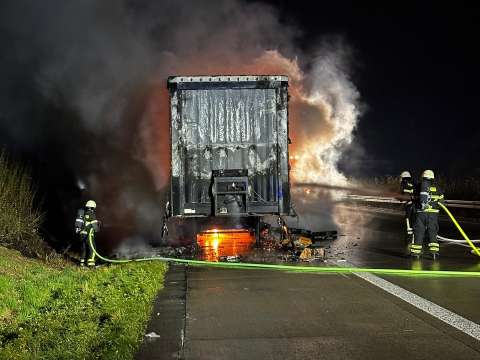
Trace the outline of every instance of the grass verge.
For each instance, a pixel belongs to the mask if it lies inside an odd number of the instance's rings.
[[[167,264],[160,262],[136,263],[101,267],[97,269],[81,269],[68,264],[52,266],[38,260],[25,258],[17,251],[0,247],[0,359],[131,359],[139,345],[157,292],[162,286]]]

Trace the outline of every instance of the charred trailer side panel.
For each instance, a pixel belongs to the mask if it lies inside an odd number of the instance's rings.
[[[181,217],[220,216],[241,216],[288,215],[290,211],[290,193],[288,151],[288,76],[175,76],[168,79],[170,99],[171,133],[171,177],[170,210],[172,216]]]

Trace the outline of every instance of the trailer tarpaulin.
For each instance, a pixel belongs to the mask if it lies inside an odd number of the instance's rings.
[[[247,170],[249,182],[248,200],[250,212],[259,213],[284,213],[289,211],[288,159],[287,86],[287,81],[221,81],[211,82],[205,77],[200,81],[195,81],[170,83],[171,104],[172,166],[172,201],[175,215],[185,215],[185,207],[189,214],[210,215],[212,175],[215,170]],[[286,195],[288,203],[283,203]]]

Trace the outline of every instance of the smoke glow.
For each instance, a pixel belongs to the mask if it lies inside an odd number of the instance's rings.
[[[301,70],[296,59],[289,59],[276,50],[266,50],[258,57],[247,63],[229,64],[211,62],[204,69],[197,61],[189,63],[172,70],[172,74],[189,75],[288,75],[290,83],[290,136],[292,144],[290,148],[292,160],[292,180],[299,182],[313,182],[344,185],[346,181],[344,176],[337,170],[337,164],[341,157],[342,151],[352,142],[352,133],[357,123],[359,114],[359,94],[340,65],[345,62],[340,51],[322,49],[322,54],[314,62],[313,69],[308,75]],[[167,91],[160,89],[151,96],[149,120],[145,125],[144,139],[146,162],[154,175],[158,187],[164,186],[168,178],[163,164],[168,164],[168,158],[164,158],[168,151],[168,140],[165,136],[168,132],[169,113]],[[307,83],[312,83],[309,89]]]

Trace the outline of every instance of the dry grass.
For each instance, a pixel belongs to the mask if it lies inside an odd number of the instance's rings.
[[[438,183],[440,187],[445,193],[447,199],[464,200],[480,200],[480,179],[472,177],[456,178],[449,178],[441,176],[438,179]]]
[[[3,151],[0,155],[0,245],[12,247],[17,249],[28,255],[32,256],[43,257],[47,256],[47,251],[43,242],[38,232],[43,219],[43,215],[36,203],[36,193],[34,188],[29,170],[25,167],[13,162],[9,160]]]
[[[440,175],[436,179],[439,186],[445,194],[446,199],[465,200],[480,200],[480,179],[472,177],[453,178]],[[382,191],[386,193],[397,192],[399,191],[399,178],[392,176],[384,176],[378,177],[356,179],[350,179],[355,183],[365,187]]]

